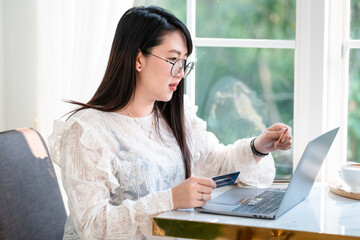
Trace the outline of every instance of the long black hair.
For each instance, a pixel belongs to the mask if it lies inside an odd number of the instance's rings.
[[[163,36],[170,32],[177,31],[181,31],[186,40],[188,55],[190,55],[193,48],[191,36],[186,26],[175,16],[170,12],[162,8],[154,6],[148,7],[134,7],[126,11],[118,23],[113,42],[107,67],[102,81],[94,95],[88,103],[84,103],[73,101],[69,102],[82,106],[71,113],[73,114],[81,109],[92,108],[108,112],[118,111],[124,108],[134,96],[136,87],[136,58],[140,49],[144,55],[150,52],[152,48],[162,43]],[[160,113],[164,118],[171,129],[180,147],[183,157],[186,178],[191,177],[191,155],[186,141],[184,121],[184,106],[183,102],[184,88],[184,81],[180,81],[176,91],[174,92],[171,100],[167,102],[156,101],[154,107],[155,116],[158,124],[158,120]]]

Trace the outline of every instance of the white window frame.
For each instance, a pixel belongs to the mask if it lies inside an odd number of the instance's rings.
[[[329,153],[321,174],[321,179],[327,180],[327,176],[332,176],[338,164],[346,161],[346,139],[347,129],[348,59],[349,48],[360,48],[360,41],[348,40],[349,32],[347,21],[349,16],[348,10],[349,0],[340,1],[336,0],[296,0],[296,40],[242,39],[200,38],[196,36],[195,16],[196,12],[196,0],[187,0],[187,25],[193,38],[194,48],[199,47],[230,47],[295,49],[294,66],[295,70],[294,83],[294,118],[293,165],[295,169],[308,141],[330,129],[340,126],[340,131]],[[191,100],[195,103],[195,70],[190,75],[186,91],[190,96]],[[196,50],[190,58],[196,59]]]

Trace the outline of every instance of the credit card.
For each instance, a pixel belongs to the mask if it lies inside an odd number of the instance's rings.
[[[238,172],[236,172],[228,174],[218,176],[211,178],[215,181],[216,185],[216,188],[223,187],[225,186],[234,184],[240,172],[239,170]]]

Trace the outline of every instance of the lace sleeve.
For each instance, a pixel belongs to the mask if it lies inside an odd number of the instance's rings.
[[[151,223],[153,215],[173,208],[171,189],[163,191],[155,192],[149,194],[136,200],[123,199],[120,203],[117,198],[117,204],[111,204],[112,196],[119,184],[111,172],[106,170],[111,167],[116,156],[101,137],[101,135],[93,129],[88,129],[82,126],[81,122],[74,122],[64,134],[62,141],[61,156],[61,163],[64,186],[68,196],[68,201],[70,213],[75,228],[81,239],[135,239],[142,238],[141,236],[151,236]]]
[[[187,123],[191,126],[188,133],[192,136],[190,142],[192,146],[192,150],[194,159],[194,167],[193,174],[199,176],[204,176],[211,177],[236,171],[240,171],[238,181],[250,185],[258,187],[267,187],[273,182],[275,175],[275,171],[274,162],[271,154],[263,158],[260,162],[256,163],[250,148],[250,139],[241,139],[232,144],[225,146],[219,143],[219,141],[214,134],[206,130],[206,122],[196,116],[197,107],[191,104],[190,101],[185,98],[185,115],[187,119]]]

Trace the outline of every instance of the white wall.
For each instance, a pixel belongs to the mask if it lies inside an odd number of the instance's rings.
[[[4,124],[4,79],[3,52],[3,3],[4,2],[0,1],[0,131],[2,131],[5,129]]]
[[[0,87],[0,93],[3,100],[0,100],[0,111],[2,118],[0,121],[0,128],[7,130],[10,129],[24,127],[34,127],[34,118],[36,114],[36,78],[37,66],[36,51],[37,47],[36,34],[36,0],[2,0],[2,36],[3,48],[0,53],[3,58],[3,64],[0,63],[1,74]]]

